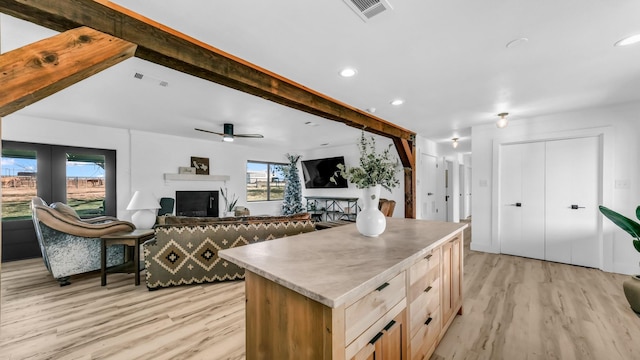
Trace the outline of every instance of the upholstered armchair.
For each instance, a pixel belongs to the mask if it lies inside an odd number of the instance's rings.
[[[71,275],[97,270],[101,268],[101,249],[100,236],[121,231],[131,231],[136,228],[132,223],[119,220],[115,217],[103,216],[90,219],[81,219],[71,207],[63,203],[55,203],[50,206],[39,197],[33,197],[31,203],[32,218],[45,266],[61,286],[70,284],[69,279]],[[107,250],[107,266],[123,264],[125,252],[124,246],[109,246]]]

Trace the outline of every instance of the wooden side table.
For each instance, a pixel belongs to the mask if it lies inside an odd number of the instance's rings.
[[[140,260],[140,245],[144,242],[154,237],[155,231],[151,229],[137,229],[129,232],[117,232],[101,236],[101,286],[105,286],[107,272],[113,273],[120,272],[133,272],[135,275],[135,284],[137,287],[140,283],[140,268],[139,264]],[[133,258],[127,261],[123,264],[107,268],[106,261],[107,247],[113,245],[125,245],[133,248]]]

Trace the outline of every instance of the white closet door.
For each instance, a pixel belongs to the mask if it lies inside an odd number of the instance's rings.
[[[599,267],[598,230],[597,226],[598,212],[597,208],[599,195],[598,177],[599,169],[599,137],[590,137],[546,142],[546,222],[546,243],[545,258],[548,260],[590,267]]]
[[[436,198],[437,180],[438,169],[436,157],[422,153],[421,156],[421,175],[422,182],[420,185],[422,204],[421,219],[432,220],[436,220],[438,219]]]
[[[545,225],[544,206],[545,146],[543,142],[527,143],[502,146],[500,156],[500,196],[501,202],[500,217],[500,241],[502,253],[535,258],[544,259],[544,233]]]

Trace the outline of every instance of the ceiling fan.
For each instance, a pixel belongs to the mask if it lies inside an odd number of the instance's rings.
[[[195,130],[203,132],[210,133],[218,135],[223,136],[223,141],[228,142],[232,142],[234,139],[234,137],[247,138],[264,138],[264,136],[260,134],[234,134],[234,128],[233,124],[225,123],[223,129],[223,133],[216,132],[208,130],[203,129],[195,128]]]

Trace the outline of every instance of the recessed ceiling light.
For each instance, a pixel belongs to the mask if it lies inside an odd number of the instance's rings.
[[[622,39],[618,41],[613,45],[615,46],[626,46],[634,44],[640,42],[640,34],[635,34]]]
[[[320,144],[320,146],[326,146],[330,144],[328,143],[324,143]]]
[[[371,107],[369,108],[368,108],[365,110],[371,113],[375,113],[376,109],[375,107]]]
[[[351,77],[355,76],[357,73],[356,69],[350,68],[345,68],[340,71],[340,76],[348,78]]]
[[[392,100],[391,103],[392,105],[397,106],[402,105],[404,102],[404,100],[400,99],[394,99],[396,100]]]
[[[524,44],[529,41],[529,40],[530,39],[522,37],[524,38],[519,38],[511,41],[506,44],[506,48],[513,48]]]
[[[305,122],[305,125],[312,126],[312,127],[319,126],[319,124],[309,121]]]

